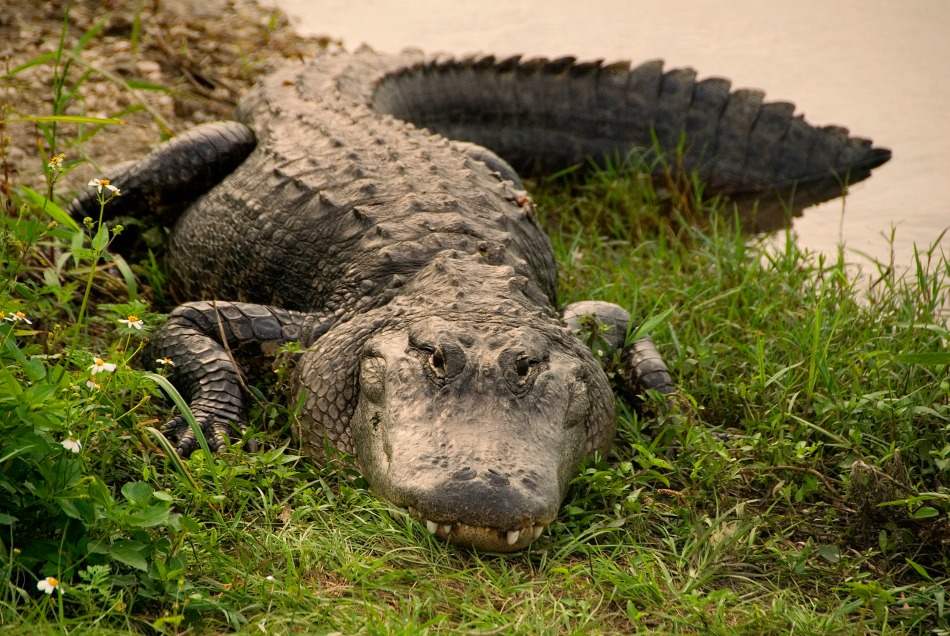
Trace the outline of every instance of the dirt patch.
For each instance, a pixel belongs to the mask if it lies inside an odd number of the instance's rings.
[[[331,43],[325,38],[303,37],[295,33],[284,13],[264,8],[249,0],[118,0],[107,2],[79,0],[72,3],[64,48],[78,51],[78,58],[70,61],[64,87],[79,85],[63,114],[119,117],[128,124],[108,127],[84,141],[75,141],[78,135],[92,131],[88,125],[83,132],[75,125],[59,125],[55,153],[65,152],[68,161],[89,157],[94,163],[80,166],[61,182],[62,190],[74,190],[99,173],[99,168],[142,156],[168,135],[200,123],[229,117],[240,94],[261,76],[290,60],[309,58]],[[0,105],[5,119],[53,114],[55,68],[53,59],[10,75],[16,69],[58,48],[67,4],[16,0],[0,0]],[[48,157],[51,150],[34,124],[11,121],[2,127],[9,180],[42,186],[43,153]],[[91,29],[97,33],[82,47],[79,42]]]

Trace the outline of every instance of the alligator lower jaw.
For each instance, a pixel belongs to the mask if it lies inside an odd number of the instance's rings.
[[[474,526],[457,522],[453,523],[437,522],[422,518],[415,509],[409,506],[408,511],[411,516],[422,523],[430,533],[457,545],[469,547],[488,552],[514,552],[522,549],[542,535],[548,524],[535,523],[516,528],[504,529],[482,526]]]

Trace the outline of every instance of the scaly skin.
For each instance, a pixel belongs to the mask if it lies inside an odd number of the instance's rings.
[[[244,425],[243,374],[266,367],[280,344],[298,339],[303,347],[290,374],[294,393],[305,395],[296,435],[305,451],[320,462],[329,444],[353,456],[374,490],[409,511],[433,533],[459,544],[495,551],[520,550],[552,523],[579,461],[610,448],[615,428],[614,398],[602,368],[573,332],[594,312],[609,327],[602,342],[608,353],[620,349],[630,390],[674,391],[668,370],[648,337],[626,344],[629,314],[609,303],[580,303],[557,313],[554,253],[509,162],[529,174],[632,152],[670,154],[685,131],[682,164],[703,176],[716,191],[739,193],[865,177],[890,154],[837,128],[815,129],[794,116],[788,104],[763,105],[759,92],[730,90],[724,79],[698,82],[690,69],[663,72],[661,64],[577,64],[573,59],[533,60],[483,58],[428,60],[414,53],[386,57],[365,49],[353,54],[326,54],[309,65],[288,67],[265,79],[240,102],[237,121],[198,127],[114,176],[128,208],[147,207],[173,227],[168,262],[177,294],[199,300],[176,309],[153,339],[145,359],[168,357],[175,362],[171,377],[189,401],[214,449],[239,435]],[[184,455],[197,447],[189,427],[178,416],[164,428]],[[81,217],[96,205],[88,196],[73,203],[72,213]]]

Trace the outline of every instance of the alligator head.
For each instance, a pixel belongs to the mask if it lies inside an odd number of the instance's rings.
[[[515,551],[535,540],[555,518],[579,463],[593,450],[608,446],[613,435],[613,402],[602,371],[587,351],[567,338],[559,324],[545,331],[529,326],[428,317],[401,329],[377,334],[364,344],[360,363],[358,404],[350,424],[361,470],[374,490],[425,524],[429,531],[454,543],[492,551]]]
[[[521,272],[524,262],[494,264],[481,256],[447,251],[435,256],[386,302],[335,325],[303,351],[292,374],[297,389],[307,393],[296,434],[309,454],[318,458],[328,444],[356,457],[358,467],[376,493],[407,510],[433,533],[454,543],[491,551],[515,551],[528,545],[554,520],[579,463],[596,451],[607,452],[615,433],[615,402],[607,377],[587,346],[565,325],[542,290]]]

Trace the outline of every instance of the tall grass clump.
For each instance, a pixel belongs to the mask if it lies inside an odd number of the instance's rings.
[[[950,264],[935,244],[908,263],[865,261],[859,274],[840,252],[835,258],[802,250],[791,231],[772,241],[747,236],[727,203],[704,197],[698,181],[671,176],[659,185],[614,166],[585,178],[563,176],[532,188],[559,260],[562,302],[593,298],[620,303],[641,321],[631,338],[649,332],[665,356],[680,390],[664,405],[655,395],[642,402],[618,392],[618,438],[613,451],[582,466],[558,520],[543,538],[521,554],[502,556],[464,551],[439,542],[397,508],[375,497],[345,461],[319,466],[297,455],[288,436],[296,406],[279,400],[286,370],[253,391],[249,434],[264,450],[246,453],[241,441],[220,454],[179,459],[158,430],[180,399],[161,374],[141,372],[143,344],[168,309],[161,266],[152,254],[126,260],[112,249],[121,227],[68,218],[62,184],[82,159],[79,144],[115,119],[84,117],[76,96],[96,69],[81,63],[83,48],[97,41],[99,23],[67,48],[66,24],[58,50],[26,66],[48,68],[53,79],[49,113],[4,113],[0,126],[35,126],[41,143],[34,164],[46,187],[31,189],[9,175],[0,188],[0,565],[0,628],[23,631],[398,633],[675,633],[762,634],[950,633],[945,591],[950,579],[950,421],[946,310]],[[81,187],[95,188],[104,212],[124,186],[98,178]],[[135,46],[149,37],[146,23],[135,20]]]
[[[195,522],[175,510],[175,485],[156,481],[162,466],[160,441],[148,439],[156,384],[134,366],[145,339],[161,317],[149,309],[147,293],[126,261],[108,249],[123,227],[102,225],[102,212],[122,191],[104,179],[94,179],[87,185],[96,189],[100,204],[100,219],[72,220],[57,200],[58,182],[79,164],[75,143],[106,125],[123,123],[118,119],[71,114],[80,88],[95,71],[82,63],[82,50],[99,34],[103,20],[80,37],[73,48],[67,48],[68,10],[58,49],[8,72],[0,81],[13,83],[21,72],[40,65],[52,75],[51,113],[20,113],[4,108],[0,131],[19,126],[34,127],[39,148],[36,165],[45,177],[45,188],[39,192],[11,180],[5,152],[0,153],[4,178],[0,204],[4,212],[0,233],[0,517],[0,625],[77,624],[90,628],[151,626],[180,621],[193,591],[185,576],[184,540]],[[79,125],[86,129],[65,139],[63,127]]]
[[[719,523],[751,534],[748,552],[731,565],[733,575],[773,585],[793,574],[820,575],[840,601],[851,595],[887,625],[947,626],[943,587],[948,579],[950,417],[947,338],[947,295],[950,266],[937,241],[907,266],[870,259],[858,273],[840,251],[836,258],[803,250],[790,229],[782,240],[749,238],[742,233],[736,209],[679,193],[650,208],[647,223],[665,228],[648,236],[623,225],[631,207],[643,205],[642,185],[617,173],[586,181],[549,184],[539,196],[561,260],[566,301],[594,295],[629,307],[643,320],[662,315],[651,328],[681,387],[682,412],[650,422],[631,416],[622,427],[616,455],[630,453],[644,475],[656,472],[656,455],[670,462],[662,478],[672,493],[648,502],[681,515],[685,509],[700,510],[711,539]],[[644,493],[612,479],[615,511],[630,505],[630,523],[643,524]],[[647,542],[656,541],[656,528],[646,525]]]

